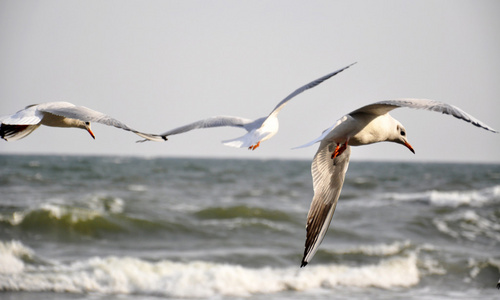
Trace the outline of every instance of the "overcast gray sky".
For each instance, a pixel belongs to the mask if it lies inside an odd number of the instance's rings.
[[[500,1],[202,1],[35,1],[1,0],[0,7],[0,115],[11,114],[30,104],[52,101],[67,101],[106,113],[132,127],[146,132],[157,133],[200,119],[217,115],[234,115],[253,119],[267,115],[281,99],[303,84],[356,61],[356,65],[293,99],[279,114],[280,132],[255,151],[225,147],[219,141],[244,135],[244,131],[237,128],[219,128],[199,130],[172,137],[165,143],[135,143],[138,137],[128,132],[94,123],[95,141],[84,130],[41,127],[25,139],[14,142],[0,141],[0,153],[83,154],[249,158],[312,158],[318,147],[290,150],[315,138],[341,116],[363,105],[380,100],[400,98],[430,98],[455,105],[500,131]],[[353,148],[351,160],[463,161],[500,162],[500,134],[491,133],[454,118],[436,113],[402,108],[390,113],[405,125],[416,154],[397,144],[385,143]]]

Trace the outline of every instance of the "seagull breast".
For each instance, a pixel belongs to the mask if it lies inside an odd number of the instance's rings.
[[[379,142],[388,140],[391,136],[395,129],[397,125],[396,120],[388,114],[378,115],[362,113],[363,114],[357,114],[352,117],[356,120],[358,130],[349,140],[349,144],[353,146],[365,145]]]

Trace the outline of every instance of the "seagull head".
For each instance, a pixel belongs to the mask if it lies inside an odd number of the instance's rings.
[[[90,122],[86,121],[85,123],[84,121],[84,125],[83,128],[88,131],[90,135],[91,135],[94,140],[95,138],[95,136],[91,129],[91,127]]]
[[[392,135],[393,137],[391,141],[401,144],[407,147],[411,152],[415,154],[415,152],[413,148],[409,143],[407,139],[406,130],[402,124],[400,122],[396,121],[396,126],[395,131]]]

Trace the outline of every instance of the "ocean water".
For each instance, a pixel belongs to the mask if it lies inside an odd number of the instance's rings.
[[[0,163],[0,299],[358,299],[500,299],[500,292],[496,288],[500,272],[500,165],[466,164],[351,162],[342,194],[329,231],[318,252],[307,267],[299,268],[304,246],[306,217],[313,194],[309,161],[194,159],[76,156],[29,156],[1,155]]]

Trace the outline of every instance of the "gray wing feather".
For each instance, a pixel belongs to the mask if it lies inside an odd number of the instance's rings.
[[[240,127],[245,129],[249,132],[249,124],[255,121],[252,120],[238,117],[228,116],[216,116],[194,122],[174,129],[168,131],[161,134],[163,136],[168,136],[182,133],[190,131],[196,129],[208,128],[229,126],[236,127]]]
[[[305,248],[301,266],[305,266],[312,259],[323,239],[328,229],[334,213],[344,181],[346,171],[347,171],[351,151],[349,146],[341,155],[332,160],[331,156],[335,148],[336,144],[323,141],[322,142],[313,160],[311,169],[313,180],[314,195],[311,204],[307,219]]]
[[[320,84],[326,80],[341,72],[345,70],[356,63],[357,62],[355,62],[343,68],[328,74],[309,83],[297,89],[285,98],[280,102],[278,104],[273,110],[270,114],[276,114],[285,106],[287,102],[296,96],[303,92]]]
[[[374,103],[360,108],[350,113],[352,115],[359,113],[369,113],[381,115],[399,107],[406,107],[416,109],[420,109],[438,112],[452,116],[470,123],[478,127],[494,132],[499,132],[459,108],[455,106],[438,101],[425,99],[398,99],[396,100],[387,100]]]
[[[107,115],[97,111],[88,108],[83,106],[75,106],[69,103],[62,103],[58,103],[59,105],[52,105],[54,103],[46,103],[48,104],[38,106],[38,110],[67,118],[78,119],[87,122],[95,122],[133,132],[138,135],[149,140],[158,141],[163,141],[167,138],[161,135],[145,133],[141,132],[129,127],[125,124]],[[64,105],[60,105],[61,104],[66,104]]]

